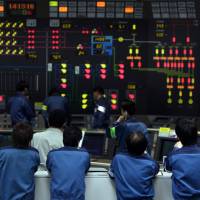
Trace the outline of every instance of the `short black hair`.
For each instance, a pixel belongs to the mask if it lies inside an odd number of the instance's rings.
[[[135,132],[133,133],[128,135],[126,139],[126,143],[128,152],[132,155],[134,155],[138,156],[143,154],[147,148],[148,143],[146,138],[144,134],[141,132]]]
[[[126,100],[122,102],[121,107],[122,110],[127,112],[130,116],[134,115],[136,111],[136,107],[135,102],[128,100]]]
[[[198,134],[196,123],[188,119],[183,118],[179,118],[176,123],[176,125],[175,130],[176,134],[180,140],[183,145],[183,146],[187,146],[197,144]]]
[[[64,146],[78,147],[79,141],[80,141],[82,137],[82,133],[80,129],[76,127],[65,127],[63,135],[63,140]]]
[[[13,130],[12,137],[14,147],[21,148],[28,148],[31,141],[33,137],[33,130],[31,126],[32,125],[30,125],[26,123],[20,123],[16,124]]]
[[[23,81],[19,81],[16,86],[16,91],[21,92],[25,91],[25,89],[29,89],[29,85],[26,81],[22,80]]]
[[[51,96],[55,94],[59,94],[60,90],[59,91],[59,87],[55,86],[56,87],[52,87],[49,92],[48,95]]]
[[[98,86],[94,88],[93,91],[93,92],[97,92],[101,94],[102,95],[106,94],[105,93],[104,89],[102,87]]]
[[[67,121],[67,117],[65,111],[58,109],[54,110],[49,113],[48,122],[49,120],[49,126],[51,127],[58,128],[62,128],[66,121]]]

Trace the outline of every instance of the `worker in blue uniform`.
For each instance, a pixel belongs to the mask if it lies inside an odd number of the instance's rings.
[[[166,160],[166,170],[172,171],[172,186],[173,196],[175,200],[200,200],[200,172],[199,168],[200,164],[200,148],[197,144],[198,133],[197,132],[197,128],[195,124],[189,120],[185,119],[179,119],[176,125],[175,131],[179,139],[183,146],[183,147],[175,150],[170,153]]]
[[[159,166],[149,155],[145,153],[148,143],[146,138],[143,133],[139,132],[134,132],[136,133],[129,134],[126,139],[126,143],[128,152],[126,153],[120,153],[116,154],[112,161],[111,168],[109,172],[110,176],[115,179],[116,191],[118,200],[152,200],[154,196],[153,181],[155,177],[159,170]]]
[[[34,175],[40,163],[39,154],[37,150],[33,148],[29,147],[33,135],[33,131],[31,126],[27,124],[22,123],[18,123],[14,128],[12,136],[13,142],[13,147],[8,147],[0,148],[0,200],[34,200],[34,192],[35,187],[34,180]]]
[[[71,120],[69,108],[67,97],[64,97],[60,96],[59,92],[59,88],[57,87],[55,87],[50,90],[49,95],[45,100],[43,104],[42,111],[43,109],[43,114],[45,122],[46,127],[48,127],[48,119],[49,113],[50,113],[55,110],[61,110],[65,112],[67,121],[67,125],[69,125]]]
[[[16,89],[16,95],[13,97],[11,97],[8,103],[7,107],[8,111],[11,116],[12,125],[14,126],[16,124],[20,122],[25,122],[33,125],[34,123],[35,114],[34,107],[31,103],[30,101],[29,90],[29,86],[25,81],[21,81],[17,84]]]
[[[56,200],[60,199],[65,200],[69,199],[72,200],[85,200],[85,175],[89,169],[90,165],[90,157],[87,151],[83,149],[77,149],[80,139],[81,141],[82,135],[81,130],[75,127],[65,127],[63,135],[63,139],[64,147],[59,149],[50,151],[48,155],[47,162],[47,167],[51,175],[51,200]]]
[[[148,141],[148,145],[147,150],[150,154],[150,147],[148,133],[146,125],[144,123],[140,122],[134,117],[135,111],[135,102],[134,102],[127,100],[121,103],[121,115],[113,125],[113,126],[107,129],[107,136],[110,138],[116,139],[116,151],[122,152],[127,150],[126,147],[125,140],[127,136],[128,135],[134,132],[136,132],[138,131],[143,133],[147,139]]]
[[[100,87],[97,87],[93,89],[93,96],[95,104],[93,118],[92,128],[97,129],[104,129],[108,128],[109,124],[110,116],[110,105],[108,101],[104,92],[104,89]]]

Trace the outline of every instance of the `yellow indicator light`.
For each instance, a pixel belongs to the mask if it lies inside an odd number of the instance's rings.
[[[129,50],[129,54],[132,55],[133,53],[133,49],[131,47]]]
[[[182,97],[183,95],[182,91],[179,91],[179,96]]]
[[[111,101],[112,104],[117,104],[117,100],[113,99]]]
[[[178,102],[179,104],[183,104],[183,99],[179,99]]]
[[[188,103],[191,105],[194,103],[193,99],[189,99]]]
[[[67,68],[67,64],[66,63],[62,63],[61,66],[64,70],[65,69]]]
[[[15,39],[12,43],[12,46],[14,46],[18,43],[17,42]]]
[[[12,51],[13,56],[14,55],[18,52],[17,51],[16,49]]]
[[[118,42],[124,42],[124,38],[123,37],[119,37],[118,40]]]
[[[193,85],[194,83],[195,85],[195,79],[193,77],[191,81]]]
[[[136,24],[133,24],[132,27],[133,30],[136,30],[137,28]]]
[[[82,98],[85,99],[88,97],[88,94],[84,93],[83,95],[82,93]]]
[[[159,53],[159,49],[156,49],[155,52],[156,55],[160,54]]]
[[[10,49],[9,49],[7,50],[6,51],[6,55],[10,54]]]
[[[191,90],[189,93],[189,97],[193,97],[193,92]]]
[[[1,28],[5,25],[4,24],[2,21],[0,24],[0,28]]]
[[[6,43],[6,46],[9,46],[11,42],[9,39]]]
[[[61,80],[62,83],[67,83],[67,79],[63,78]]]
[[[58,5],[58,1],[50,1],[49,4],[50,7],[57,7]]]
[[[64,75],[65,74],[67,73],[67,69],[61,69],[61,71]]]
[[[5,43],[4,42],[2,39],[0,42],[0,46],[1,46]]]
[[[137,47],[135,50],[135,54],[138,55],[139,53],[139,49]]]
[[[0,51],[0,55],[2,55],[4,51],[2,48]]]
[[[177,81],[179,85],[181,81],[179,77],[177,80]]]
[[[168,91],[168,96],[171,97],[172,96],[172,92],[170,91]]]
[[[89,101],[87,99],[82,99],[82,104],[85,104]]]
[[[21,28],[25,25],[24,24],[22,21],[19,25],[19,28]]]
[[[19,55],[21,55],[25,52],[22,50],[21,50],[19,51]]]
[[[12,32],[7,32],[6,35],[6,37],[9,37],[11,33]]]
[[[106,64],[100,64],[101,68],[105,69],[106,68],[107,68]]]
[[[161,54],[164,55],[165,53],[165,49],[161,49]]]
[[[62,93],[61,96],[64,97],[67,95],[64,93]]]
[[[6,28],[9,28],[11,24],[9,21],[7,24],[6,22]]]
[[[85,66],[87,69],[91,68],[91,64],[87,63],[86,62]]]
[[[172,104],[173,102],[171,98],[168,98],[167,101],[168,104]]]
[[[14,33],[13,31],[12,37],[15,37],[17,34],[16,30]]]
[[[87,104],[83,104],[82,107],[82,109],[85,109],[83,110],[87,109],[88,105]]]
[[[4,32],[2,30],[0,33],[0,36],[3,36],[4,34]]]
[[[167,78],[167,83],[171,82],[170,81],[170,78],[168,76]]]

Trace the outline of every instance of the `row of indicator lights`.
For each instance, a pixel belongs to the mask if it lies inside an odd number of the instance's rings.
[[[60,68],[60,82],[61,96],[66,96],[66,89],[68,88],[68,84],[66,76],[67,76],[68,68],[67,64],[65,63],[61,63]]]
[[[176,48],[172,49],[174,48],[170,48],[169,47],[168,52],[170,56],[174,55],[179,56],[177,55],[181,55],[181,51],[177,46]],[[194,48],[184,48],[182,51],[182,55],[186,56],[189,55],[187,56],[192,56],[194,54],[193,49]],[[167,52],[168,51],[164,48],[156,48],[155,50],[155,54],[156,56],[160,55],[162,56],[166,54]]]
[[[180,69],[184,69],[186,66],[189,70],[190,69],[194,70],[196,66],[195,63],[196,62],[188,62],[186,63],[178,61],[180,62],[172,62],[166,61],[162,62],[158,61],[156,63],[156,67],[159,68],[163,66],[165,68],[177,69],[175,68]]]
[[[28,37],[27,44],[27,48],[30,49],[35,49],[35,41],[36,43],[35,36],[36,32],[35,29],[28,29],[27,34],[28,32],[27,39]]]
[[[59,6],[59,5],[58,1],[50,1],[49,4],[50,7],[59,7],[58,10],[60,13],[67,13],[69,10],[67,6]],[[133,14],[135,10],[133,6],[127,6],[124,8],[124,12],[127,14]],[[106,6],[106,2],[104,1],[97,1],[96,3],[96,7],[99,8],[105,8]]]
[[[85,92],[83,94],[82,92],[81,98],[82,96],[82,101],[81,99],[82,105],[81,106],[83,110],[84,110],[88,108],[88,100],[89,94]]]
[[[56,29],[57,30],[51,30],[51,49],[55,50],[59,50],[60,48],[59,43],[60,45],[60,30]]]
[[[107,78],[107,65],[105,64],[100,64],[100,77],[103,81],[104,80]]]
[[[17,40],[13,39],[14,40],[8,40],[0,39],[0,46],[13,46],[13,47],[17,45]]]
[[[5,29],[12,28],[16,28],[20,29],[24,27],[24,22],[0,22],[0,28],[7,28]]]
[[[124,80],[125,76],[125,64],[121,63],[119,64],[117,64],[115,68],[116,70],[116,75],[120,80]]]
[[[0,37],[16,37],[18,33],[17,31],[6,31],[0,30]]]
[[[166,84],[173,85],[175,83],[175,79],[176,81],[179,85],[180,84],[184,85],[186,83],[189,85],[194,85],[195,83],[195,78],[191,77],[186,78],[182,77],[180,77],[176,78],[176,79],[172,77],[167,77],[166,82],[168,83]]]
[[[0,55],[24,55],[24,50],[20,48],[14,49],[1,49],[0,47]]]
[[[111,95],[111,109],[113,110],[117,110],[118,108],[118,93],[116,91],[112,91],[110,95]]]
[[[191,43],[191,39],[190,36],[186,36],[185,39],[186,44],[190,44]],[[172,36],[171,42],[174,44],[178,43],[177,42],[177,37],[176,36]]]
[[[84,66],[84,78],[88,80],[91,79],[91,64],[90,63],[86,63]]]

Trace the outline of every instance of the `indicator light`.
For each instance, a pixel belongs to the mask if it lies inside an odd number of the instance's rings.
[[[139,53],[139,49],[137,47],[135,50],[135,54],[138,55]]]
[[[172,38],[172,43],[176,43],[176,37],[174,35]]]
[[[125,8],[125,13],[128,14],[133,14],[134,12],[134,7],[128,6],[126,7]]]
[[[104,1],[97,1],[96,6],[100,8],[104,8],[106,6],[106,2]]]
[[[186,43],[190,43],[190,37],[188,35],[186,38]]]
[[[0,95],[0,102],[3,102],[4,100],[4,96],[2,95]]]

